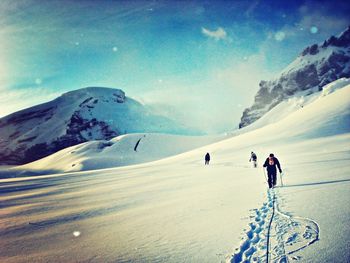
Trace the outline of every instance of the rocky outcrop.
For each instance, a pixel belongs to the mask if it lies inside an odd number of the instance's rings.
[[[315,44],[310,46],[303,50],[299,56],[281,73],[279,77],[273,80],[260,82],[260,88],[255,97],[254,103],[251,107],[244,110],[239,126],[240,129],[254,122],[283,100],[301,91],[308,91],[311,93],[317,90],[321,90],[323,86],[340,78],[345,77],[350,77],[350,26],[344,32],[337,37],[333,36],[319,45]]]

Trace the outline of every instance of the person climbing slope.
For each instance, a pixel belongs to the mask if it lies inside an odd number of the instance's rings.
[[[210,158],[210,154],[208,153],[206,153],[205,158],[205,165],[209,165]]]
[[[250,156],[249,162],[253,161],[253,164],[256,169],[257,165],[257,156],[252,150],[251,154],[251,158]]]
[[[274,155],[275,154],[271,153],[264,163],[263,167],[266,167],[268,176],[268,182],[269,188],[271,188],[275,186],[277,182],[277,172],[276,165],[280,173],[282,173],[282,170],[279,161]]]

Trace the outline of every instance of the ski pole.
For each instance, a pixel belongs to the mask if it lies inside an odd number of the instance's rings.
[[[263,168],[264,176],[267,183],[268,183],[268,181],[265,171],[264,166]]]
[[[283,187],[282,174],[281,172],[280,174],[281,186]]]

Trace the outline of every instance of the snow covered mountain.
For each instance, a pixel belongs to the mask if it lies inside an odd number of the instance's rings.
[[[349,192],[350,174],[349,170],[350,110],[350,79],[342,79],[327,85],[302,101],[294,99],[284,101],[258,121],[260,126],[238,135],[226,140],[161,160],[135,165],[97,170],[79,171],[89,164],[90,169],[99,168],[115,158],[120,149],[128,149],[124,156],[139,155],[141,161],[148,155],[161,155],[170,152],[164,149],[160,152],[154,141],[159,142],[161,137],[143,136],[135,154],[133,148],[140,135],[127,135],[110,141],[114,144],[99,148],[103,142],[87,142],[59,152],[53,155],[27,165],[47,170],[48,165],[57,166],[63,172],[75,163],[78,171],[63,173],[32,176],[28,173],[16,178],[0,179],[1,222],[0,227],[0,262],[7,262],[171,262],[348,262],[350,241],[349,234],[350,197]],[[280,159],[284,175],[278,177],[278,187],[267,191],[264,173],[261,168],[262,163],[271,151]],[[171,150],[187,142],[174,137],[166,139],[167,146]],[[248,160],[252,150],[257,153],[259,169],[252,167]],[[203,165],[203,158],[206,151],[211,153],[210,165]],[[279,118],[271,123],[269,116]],[[268,251],[270,260],[266,260]]]
[[[0,119],[0,164],[21,164],[30,162],[44,157],[64,148],[84,142],[92,140],[108,140],[122,134],[140,132],[157,132],[185,134],[189,132],[185,127],[178,125],[170,119],[152,114],[152,112],[138,102],[125,96],[123,90],[97,87],[90,87],[66,93],[52,101],[17,112]]]
[[[1,171],[0,178],[12,177],[26,175],[34,175],[83,171],[125,166],[158,160],[204,146],[206,149],[200,153],[211,152],[212,148],[209,144],[245,134],[249,135],[249,140],[254,141],[254,136],[264,137],[260,131],[270,130],[270,134],[276,134],[270,138],[275,140],[282,136],[291,139],[312,139],[346,133],[349,131],[350,116],[349,109],[350,79],[342,78],[323,87],[323,89],[308,96],[294,96],[282,102],[267,113],[253,124],[238,130],[228,135],[206,136],[182,136],[163,134],[138,133],[119,136],[109,140],[91,141],[63,149],[51,155],[31,163]],[[265,138],[265,142],[270,141]],[[285,127],[289,127],[286,131]]]
[[[306,48],[290,65],[285,68],[277,78],[269,81],[260,81],[260,88],[255,97],[254,103],[251,107],[244,110],[239,126],[240,129],[256,121],[282,101],[299,92],[304,91],[310,94],[320,89],[327,84],[342,77],[350,77],[350,26],[346,30],[337,37],[333,36],[319,45],[315,44]]]

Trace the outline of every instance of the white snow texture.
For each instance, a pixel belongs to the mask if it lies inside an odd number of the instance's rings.
[[[93,141],[67,148],[53,155],[21,167],[7,169],[6,178],[0,179],[0,262],[266,262],[269,256],[269,262],[347,262],[350,257],[350,231],[348,226],[350,215],[349,173],[350,105],[350,85],[348,79],[341,79],[311,95],[299,94],[280,104],[254,124],[227,138],[190,137],[149,134],[134,134],[115,138],[110,141]],[[267,190],[262,164],[270,152],[274,153],[281,163],[283,171],[283,188],[278,175],[278,188]],[[248,161],[252,150],[258,154],[258,168],[254,168]],[[210,165],[204,165],[204,156],[207,151],[211,154]],[[32,173],[42,174],[39,176],[27,176]],[[15,178],[9,178],[9,171]]]

